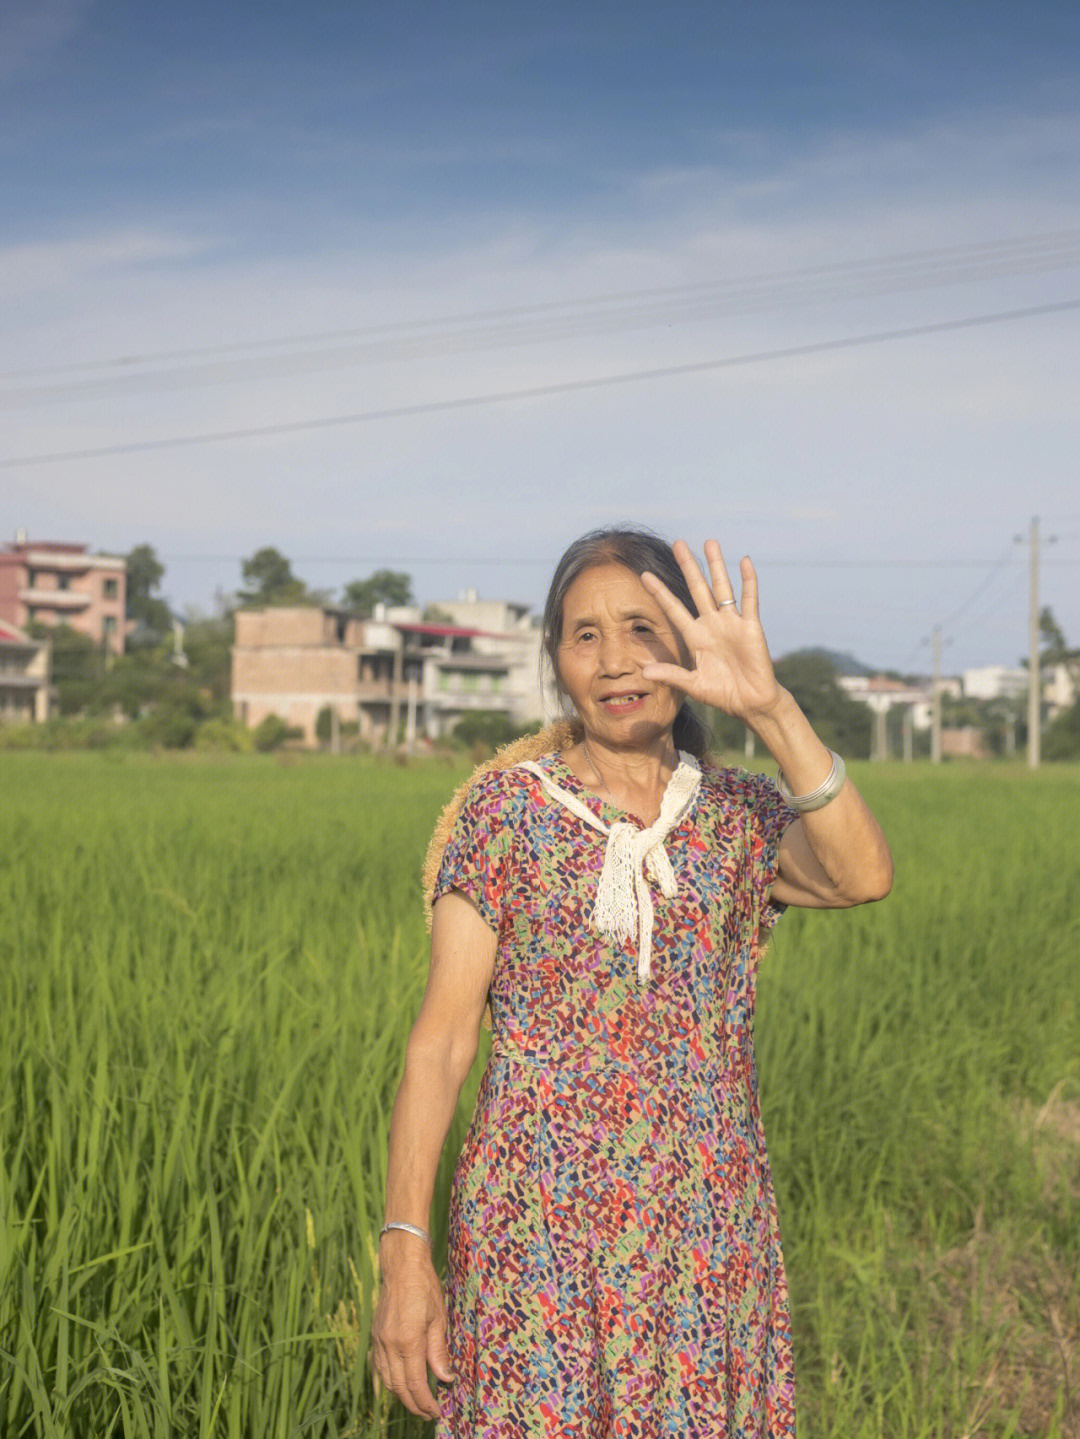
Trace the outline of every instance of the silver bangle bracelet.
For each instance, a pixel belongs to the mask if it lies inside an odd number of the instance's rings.
[[[823,807],[839,794],[845,782],[845,765],[841,756],[831,749],[832,767],[825,781],[814,790],[802,796],[793,795],[781,769],[777,771],[776,785],[785,801],[794,809],[801,813],[809,812]]]
[[[426,1241],[429,1247],[433,1247],[430,1235],[423,1229],[406,1222],[395,1221],[384,1224],[379,1233],[379,1240],[389,1230],[403,1230],[409,1232]]]

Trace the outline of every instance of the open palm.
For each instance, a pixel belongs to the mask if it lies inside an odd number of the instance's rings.
[[[642,574],[642,581],[679,634],[690,655],[692,668],[656,662],[642,666],[642,677],[671,685],[694,699],[745,721],[768,710],[781,694],[758,615],[757,575],[748,557],[741,562],[742,593],[737,605],[718,541],[706,540],[705,551],[712,582],[711,589],[686,543],[680,540],[672,548],[699,613],[696,619],[658,577],[650,573]]]

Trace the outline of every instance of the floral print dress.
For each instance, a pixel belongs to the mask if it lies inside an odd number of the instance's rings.
[[[679,886],[671,900],[654,888],[652,979],[637,984],[635,939],[618,944],[595,932],[590,922],[606,841],[549,793],[538,776],[517,767],[487,772],[472,785],[444,850],[434,896],[456,888],[471,897],[499,938],[491,991],[493,1045],[451,1187],[447,1283],[448,1341],[455,1381],[441,1385],[437,1439],[787,1439],[795,1434],[794,1385],[787,1292],[775,1203],[760,1115],[752,1029],[758,945],[783,908],[767,899],[782,831],[796,817],[769,780],[742,770],[704,767],[699,792],[664,844]],[[585,802],[603,822],[640,822],[591,794],[557,753],[538,761],[550,779]]]

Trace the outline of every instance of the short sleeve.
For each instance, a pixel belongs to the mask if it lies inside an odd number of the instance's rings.
[[[525,787],[506,771],[494,771],[480,777],[467,793],[450,833],[435,881],[432,902],[452,889],[458,889],[471,898],[490,927],[498,932],[503,915],[514,832]]]
[[[771,929],[786,909],[786,905],[766,897],[778,873],[778,850],[783,833],[798,816],[798,812],[786,803],[773,780],[763,775],[744,771],[740,774],[747,810],[747,830],[749,850],[749,872],[755,923],[762,928]]]

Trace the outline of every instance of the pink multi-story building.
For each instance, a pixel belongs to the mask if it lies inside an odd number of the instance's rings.
[[[126,561],[121,557],[88,553],[87,545],[51,542],[31,542],[20,536],[15,543],[0,548],[0,619],[23,630],[35,620],[50,626],[63,622],[120,655],[124,650],[126,623]]]

